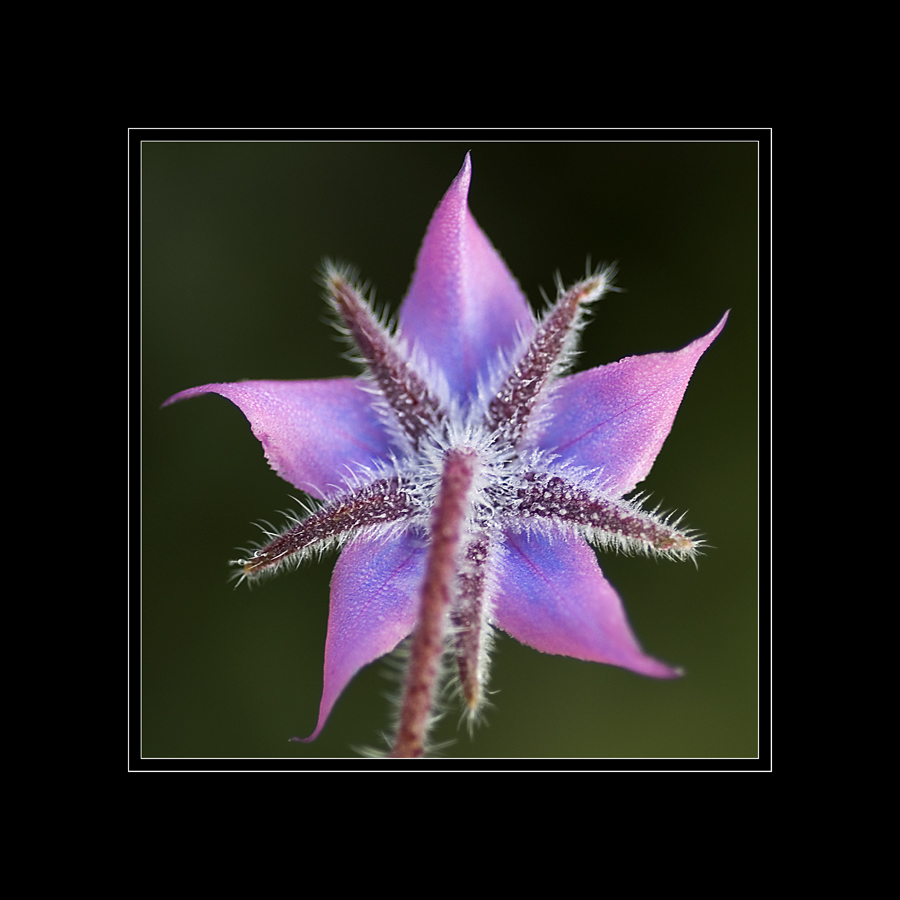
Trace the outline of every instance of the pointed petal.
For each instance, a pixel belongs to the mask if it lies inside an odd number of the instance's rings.
[[[208,393],[220,394],[235,403],[249,420],[253,433],[262,443],[266,457],[274,471],[296,487],[320,499],[333,492],[330,486],[343,483],[358,466],[368,466],[377,460],[387,458],[390,448],[388,436],[374,411],[371,396],[357,379],[342,378],[323,380],[281,381],[251,381],[228,384],[211,384],[183,391],[168,399],[164,405]]]
[[[536,446],[560,455],[563,461],[602,470],[605,490],[613,497],[625,495],[647,476],[668,434],[697,361],[721,331],[728,317],[727,312],[712,331],[678,351],[631,357],[561,379],[551,399],[551,413],[545,429],[536,439]]]
[[[325,654],[323,694],[316,729],[305,741],[313,741],[322,729],[336,701],[348,683],[361,668],[391,651],[412,632],[418,612],[420,590],[424,572],[425,552],[419,541],[405,535],[402,539],[359,538],[345,548],[336,564],[331,585],[331,600]]]
[[[400,310],[399,322],[402,335],[422,350],[444,373],[452,389],[461,398],[475,393],[479,375],[485,377],[499,350],[511,351],[517,342],[519,326],[529,335],[534,327],[531,310],[517,283],[470,213],[467,204],[472,162],[467,154],[463,167],[442,200],[431,221],[418,257],[416,271],[408,294]]]
[[[500,588],[493,610],[493,623],[519,641],[543,652],[619,666],[646,675],[661,678],[676,678],[681,672],[644,654],[628,624],[619,596],[602,574],[593,551],[583,540],[555,540],[533,533],[529,535],[509,534],[500,554],[501,570],[496,577]]]

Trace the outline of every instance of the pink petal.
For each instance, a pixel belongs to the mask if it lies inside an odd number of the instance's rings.
[[[424,573],[425,551],[419,540],[405,537],[387,539],[360,537],[345,548],[336,565],[331,584],[331,599],[325,655],[323,695],[316,730],[304,741],[313,741],[321,731],[336,701],[348,683],[362,667],[391,651],[412,632],[418,612],[420,588]]]
[[[493,623],[520,642],[543,652],[619,666],[646,675],[661,678],[676,678],[681,672],[644,654],[629,626],[618,594],[602,575],[593,550],[581,539],[551,539],[538,535],[507,534],[497,580],[500,586],[493,612]]]
[[[282,381],[250,381],[227,384],[211,384],[182,391],[167,400],[164,405],[208,393],[220,394],[235,403],[249,420],[253,433],[262,443],[266,457],[274,471],[296,487],[320,499],[333,492],[332,486],[343,484],[350,473],[388,455],[390,445],[387,434],[373,409],[372,398],[357,379],[341,378],[325,380]]]
[[[475,221],[466,205],[471,175],[471,163],[468,153],[463,167],[440,203],[429,225],[418,259],[413,281],[399,313],[400,330],[405,337],[419,346],[430,359],[443,370],[451,387],[459,398],[475,393],[479,374],[484,377],[500,349],[510,351],[516,343],[519,326],[529,335],[534,327],[530,308],[516,281]]]
[[[605,488],[613,496],[623,496],[647,476],[668,434],[697,361],[721,331],[728,317],[727,312],[712,331],[678,351],[630,357],[561,379],[551,400],[551,417],[545,431],[536,437],[536,446],[560,455],[563,460],[591,468],[600,467],[606,479]]]

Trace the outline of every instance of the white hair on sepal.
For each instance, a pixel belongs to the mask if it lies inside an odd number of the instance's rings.
[[[368,283],[358,285],[356,270],[348,266],[340,266],[325,260],[322,282],[326,289],[326,299],[330,308],[334,311],[334,326],[349,345],[345,357],[361,368],[359,384],[372,397],[372,406],[395,446],[411,456],[415,453],[415,443],[398,417],[398,413],[385,393],[384,385],[369,361],[360,353],[350,327],[344,321],[335,298],[335,282],[339,280],[347,284],[361,305],[368,313],[382,347],[392,356],[398,369],[396,377],[401,383],[404,378],[403,369],[411,376],[410,384],[415,385],[417,381],[423,386],[428,397],[442,410],[450,404],[453,394],[443,370],[413,342],[409,341],[400,331],[397,317],[390,317],[386,308],[376,309],[374,305],[374,291]]]
[[[506,347],[496,347],[493,358],[488,361],[486,383],[489,399],[503,384],[516,362],[520,360],[530,346],[540,322],[540,317],[529,307],[530,316],[526,321],[518,320],[514,323],[515,334]]]
[[[243,570],[232,577],[240,584],[245,581],[249,583],[281,572],[286,567],[296,568],[311,558],[319,559],[329,551],[343,548],[364,530],[367,535],[388,539],[395,539],[426,521],[426,517],[418,512],[422,510],[420,488],[407,480],[401,482],[395,459],[388,461],[378,460],[372,467],[359,465],[356,471],[347,466],[347,477],[343,486],[336,486],[332,497],[323,491],[324,500],[291,498],[303,509],[302,515],[293,510],[281,511],[287,522],[280,530],[265,519],[256,524],[268,540],[264,543],[254,543],[249,550],[242,549],[243,556],[230,562]],[[270,556],[279,539],[302,529],[304,523],[331,507],[338,511],[344,498],[382,481],[395,480],[397,497],[406,497],[408,503],[397,518],[388,518],[378,521],[381,516],[362,518],[355,524],[342,530],[330,531],[327,517],[322,526],[327,533],[320,537],[310,534],[308,543],[299,547],[286,547],[279,556]],[[266,561],[255,569],[249,568],[253,561],[266,556]]]
[[[490,362],[486,373],[479,374],[475,396],[471,406],[484,415],[494,397],[502,388],[511,373],[525,358],[534,341],[536,332],[545,325],[566,293],[593,282],[597,282],[586,298],[580,302],[557,357],[547,374],[547,378],[526,429],[530,435],[540,433],[548,417],[545,411],[554,383],[572,367],[579,353],[577,348],[580,334],[589,320],[590,307],[608,291],[618,290],[610,284],[615,271],[615,265],[600,266],[591,273],[589,257],[587,277],[567,289],[558,270],[554,277],[557,293],[556,301],[550,301],[544,290],[539,288],[545,305],[537,316],[532,309],[530,323],[516,322],[517,335],[510,348],[500,348]]]
[[[365,292],[357,287],[359,274],[356,268],[347,263],[336,261],[326,258],[322,263],[316,282],[325,289],[322,296],[326,303],[327,314],[322,316],[322,320],[333,328],[339,341],[346,345],[346,350],[340,355],[357,366],[364,366],[364,360],[359,356],[357,348],[349,329],[344,322],[337,307],[334,295],[334,283],[339,280],[347,282],[365,301]]]
[[[462,708],[458,726],[465,722],[471,739],[475,728],[487,722],[486,713],[493,705],[489,698],[493,692],[489,689],[490,659],[495,643],[493,616],[494,601],[500,591],[497,577],[498,565],[492,556],[503,552],[503,541],[495,538],[487,541],[487,557],[481,561],[481,572],[484,578],[480,600],[481,606],[479,617],[478,654],[476,670],[476,680],[478,691],[475,704],[470,706],[464,695],[463,686],[459,677],[459,668],[456,663],[451,666],[452,674],[450,684],[453,698],[462,701]],[[456,651],[454,640],[457,630],[452,627],[448,629],[447,644],[455,656]],[[461,575],[463,567],[458,567]]]
[[[527,331],[521,322],[517,323],[517,337],[510,349],[497,351],[489,366],[486,375],[478,380],[477,407],[486,416],[494,398],[499,396],[512,375],[521,378],[524,372],[536,365],[534,377],[541,379],[527,419],[523,424],[520,445],[526,445],[535,441],[544,430],[552,417],[552,401],[556,386],[574,365],[577,357],[580,334],[588,321],[592,305],[609,290],[613,290],[610,281],[614,272],[614,266],[599,267],[584,280],[566,288],[559,272],[555,274],[557,298],[551,302],[541,287],[541,293],[546,307],[537,315],[533,312]],[[554,325],[551,321],[560,309],[563,299],[574,292],[581,292],[585,295],[578,298],[571,320],[564,324],[565,329],[561,343],[554,351],[549,367],[543,368],[546,363],[528,358],[537,345],[536,338],[543,329],[551,329],[544,337],[552,342]]]
[[[496,511],[502,526],[530,538],[533,533],[551,539],[577,534],[598,548],[624,553],[695,561],[705,543],[695,530],[680,528],[685,514],[661,513],[659,504],[652,510],[645,509],[646,494],[640,493],[626,499],[609,493],[605,488],[608,479],[601,468],[592,469],[533,453],[522,460],[521,477],[534,485],[535,492],[517,499],[508,494]]]
[[[702,548],[708,546],[697,529],[680,529],[680,525],[687,513],[678,514],[674,511],[660,513],[660,504],[651,510],[645,510],[638,498],[617,501],[623,509],[646,524],[649,530],[657,530],[669,533],[667,538],[672,542],[672,546],[660,547],[663,537],[659,536],[655,539],[618,533],[602,528],[585,527],[582,531],[587,542],[604,550],[610,550],[627,555],[634,555],[682,561],[689,560],[697,567],[697,556],[702,555]]]
[[[579,302],[574,318],[570,324],[562,349],[552,370],[549,386],[572,368],[581,352],[578,348],[581,333],[589,322],[593,309],[593,304],[600,300],[607,292],[617,290],[611,285],[611,280],[615,273],[615,264],[598,266],[593,272],[589,268],[587,277],[567,288],[558,270],[555,276],[557,295],[556,301],[543,311],[540,321],[541,326],[549,318],[555,307],[568,292],[594,284],[588,291],[588,296]]]
[[[304,520],[291,519],[281,532],[270,532],[261,528],[267,536],[273,539],[265,543],[254,543],[248,548],[237,548],[244,556],[229,561],[229,565],[240,567],[238,571],[232,573],[230,580],[237,580],[235,587],[246,581],[250,585],[281,573],[286,569],[296,569],[311,560],[320,561],[329,552],[341,550],[352,542],[363,532],[369,537],[390,540],[398,539],[415,527],[415,522],[407,519],[384,522],[377,525],[366,523],[329,536],[296,550],[286,552],[279,558],[273,560],[265,566],[255,571],[247,571],[246,566],[273,541],[288,533],[295,524]]]
[[[388,452],[386,460],[379,457],[374,458],[368,463],[356,461],[342,465],[346,473],[343,483],[337,485],[331,484],[327,486],[333,490],[322,493],[328,502],[335,501],[346,494],[366,487],[386,478],[399,477],[404,470],[400,459],[392,452]]]
[[[422,350],[418,342],[410,339],[404,335],[399,325],[392,335],[394,345],[398,352],[405,360],[409,366],[423,381],[434,396],[445,409],[453,401],[454,395],[443,369],[426,352]]]
[[[460,710],[457,728],[465,724],[470,740],[474,737],[475,728],[488,724],[487,713],[495,706],[490,698],[496,692],[488,689],[488,678],[490,667],[490,657],[495,641],[494,628],[484,619],[479,649],[478,682],[478,696],[476,705],[471,707],[465,699],[463,686],[459,676],[459,670],[456,662],[454,649],[448,645],[447,656],[453,655],[452,661],[447,664],[449,675],[445,692],[453,703],[459,703]]]
[[[332,312],[337,313],[333,292],[333,284],[337,279],[346,282],[359,297],[373,317],[377,325],[387,334],[393,334],[396,327],[396,317],[391,313],[388,304],[376,305],[376,289],[370,280],[360,281],[359,269],[351,264],[326,258],[323,261],[317,283],[326,289],[323,296]],[[327,320],[333,325],[340,335],[352,343],[352,338],[338,315],[338,322],[334,321],[332,316]]]
[[[336,263],[327,258],[322,265],[320,283],[325,289],[323,296],[331,313],[327,319],[347,347],[341,356],[360,369],[357,379],[360,386],[372,399],[372,405],[379,419],[397,446],[412,450],[409,438],[397,421],[396,415],[384,395],[384,391],[371,370],[367,361],[361,353],[350,329],[343,319],[335,298],[335,281],[344,281],[357,294],[362,305],[370,314],[384,341],[398,351],[393,334],[395,322],[388,316],[386,307],[378,311],[374,306],[374,291],[369,282],[359,283],[357,269],[345,263]]]
[[[400,330],[398,315],[390,313],[388,305],[375,306],[375,290],[370,281],[360,283],[357,269],[345,263],[338,264],[326,259],[324,263],[322,285],[328,289],[325,296],[330,308],[337,311],[330,287],[335,278],[340,278],[349,284],[372,315],[385,338],[394,350],[422,380],[440,403],[450,403],[452,392],[443,372],[428,355],[421,351],[417,344],[407,339]],[[353,344],[353,339],[344,323],[340,320],[333,324],[340,334]],[[351,350],[349,358],[365,368],[367,363]],[[381,394],[376,385],[374,393]]]

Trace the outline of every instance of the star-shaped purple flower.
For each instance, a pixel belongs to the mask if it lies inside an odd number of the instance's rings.
[[[413,635],[393,756],[422,756],[443,656],[451,655],[467,711],[474,715],[484,701],[491,630],[496,627],[540,651],[615,665],[658,678],[676,677],[679,671],[644,654],[630,629],[618,594],[604,578],[591,545],[690,559],[699,540],[626,496],[646,477],[669,431],[696,362],[724,327],[727,313],[712,331],[679,351],[634,357],[566,376],[587,308],[610,289],[610,270],[599,270],[566,291],[538,318],[466,206],[472,166],[469,157],[434,214],[419,255],[414,278],[393,330],[378,319],[348,272],[328,264],[324,278],[330,300],[366,371],[358,378],[211,384],[177,393],[166,404],[207,393],[225,395],[245,413],[274,471],[319,503],[238,564],[242,577],[257,578],[333,546],[342,547],[333,575],[321,707],[312,740],[320,733],[336,700],[357,671]]]

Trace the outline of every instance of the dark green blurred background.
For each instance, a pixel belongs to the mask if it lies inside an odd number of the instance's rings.
[[[162,400],[184,388],[221,380],[319,378],[355,373],[328,323],[314,276],[324,256],[350,262],[377,287],[377,299],[395,309],[405,294],[428,219],[471,148],[474,165],[469,207],[534,305],[558,269],[568,284],[583,275],[586,262],[618,262],[617,282],[626,292],[605,297],[585,335],[581,368],[635,354],[677,349],[709,330],[729,307],[733,314],[723,334],[699,363],[673,430],[644,486],[663,507],[689,511],[685,523],[702,531],[712,546],[696,568],[689,564],[605,555],[600,564],[623,598],[636,633],[648,652],[687,671],[679,682],[656,681],[610,667],[541,654],[500,635],[491,676],[495,707],[472,742],[452,711],[434,737],[456,740],[448,757],[754,757],[757,753],[757,360],[758,356],[757,237],[758,146],[754,143],[144,143],[142,151],[142,388],[143,398],[142,753],[144,757],[349,757],[353,747],[376,744],[388,721],[386,663],[376,662],[351,681],[320,738],[310,746],[287,742],[314,729],[319,703],[332,557],[249,589],[230,585],[228,559],[258,535],[253,521],[280,521],[296,490],[271,472],[240,411],[222,397],[208,396],[160,411]]]

